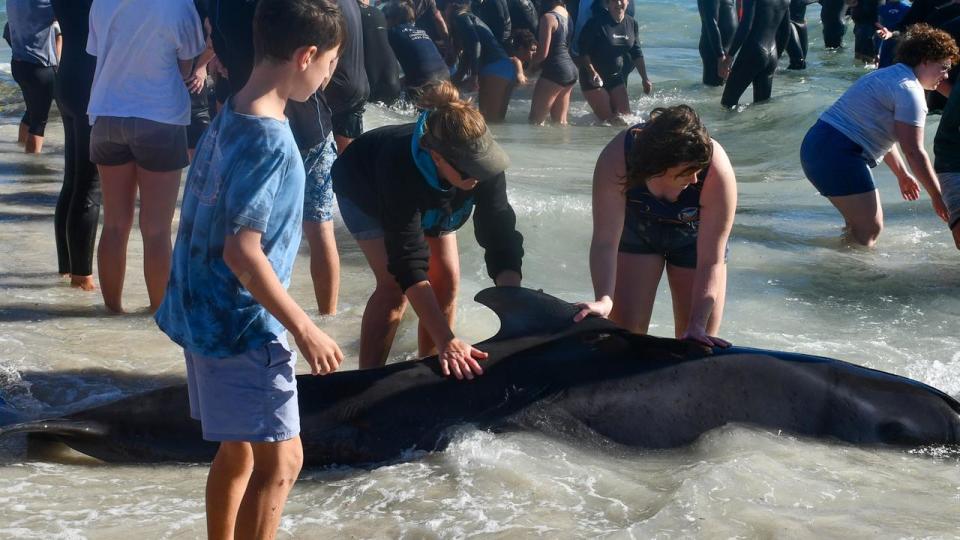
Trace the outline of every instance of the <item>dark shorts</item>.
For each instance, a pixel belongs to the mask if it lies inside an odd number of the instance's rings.
[[[42,137],[44,135],[50,109],[54,99],[56,71],[54,67],[44,66],[30,62],[16,61],[11,61],[11,74],[19,86],[23,95],[26,109],[21,121],[29,127],[29,134]]]
[[[621,237],[619,252],[624,253],[643,255],[658,255],[663,257],[667,263],[673,266],[685,268],[697,268],[697,230],[686,224],[668,222],[652,217],[633,217],[626,221]]]
[[[349,110],[338,113],[332,114],[332,128],[334,135],[350,139],[354,139],[360,136],[363,132],[363,115],[366,104],[361,103]]]
[[[938,177],[941,185],[943,201],[947,207],[949,213],[948,224],[951,229],[960,224],[960,172],[939,172]]]
[[[347,229],[356,240],[370,240],[385,237],[381,219],[377,216],[365,210],[346,197],[336,197],[341,217]],[[424,231],[424,237],[435,238],[456,233],[456,229],[450,229],[439,227],[435,227],[428,231]]]
[[[188,149],[192,150],[196,148],[201,137],[211,122],[210,108],[209,103],[210,90],[205,86],[200,94],[191,94],[191,123],[187,128],[187,141]]]
[[[851,195],[870,192],[876,189],[871,170],[864,156],[862,147],[851,140],[833,126],[819,119],[816,124],[808,131],[802,142],[800,152],[801,164],[805,174],[821,195],[829,197]]]
[[[144,169],[155,172],[166,172],[180,170],[189,164],[187,149],[187,136],[185,126],[161,123],[139,118],[123,118],[103,116],[97,118],[91,132],[90,160],[97,165],[115,166],[133,162]]]
[[[600,86],[595,85],[587,69],[580,68],[579,73],[579,79],[581,90],[586,91],[601,89],[611,90],[625,84],[623,73],[615,73],[607,75],[600,74],[604,84]]]

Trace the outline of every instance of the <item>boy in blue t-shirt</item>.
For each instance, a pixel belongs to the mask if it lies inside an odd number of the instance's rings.
[[[155,318],[161,329],[185,350],[191,414],[201,421],[204,439],[221,442],[207,481],[208,537],[231,538],[235,531],[254,537],[273,537],[285,502],[303,462],[293,353],[287,343],[286,330],[290,331],[315,376],[337,370],[343,355],[334,341],[321,331],[286,292],[300,240],[305,176],[304,166],[284,112],[287,100],[304,101],[331,79],[344,29],[338,6],[328,0],[259,0],[254,23],[255,65],[248,82],[225,106],[200,140],[184,191],[180,225],[167,292]]]

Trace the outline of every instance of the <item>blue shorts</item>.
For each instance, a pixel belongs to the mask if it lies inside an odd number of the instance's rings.
[[[333,134],[331,132],[325,141],[313,147],[309,151],[304,159],[304,166],[306,173],[303,220],[309,222],[326,222],[333,219],[333,204],[334,194],[332,188],[331,168],[338,156]]]
[[[341,216],[347,229],[356,240],[370,240],[384,237],[384,231],[380,219],[361,208],[348,198],[338,196],[337,200]],[[424,231],[424,237],[440,237],[455,233],[457,229],[449,229],[441,227],[435,227],[428,231]]]
[[[263,346],[240,355],[224,358],[208,357],[185,350],[185,355],[191,416],[201,421],[203,438],[209,441],[278,442],[298,436],[300,430],[297,385],[294,368],[297,355],[289,348],[285,334]]]
[[[505,79],[509,81],[516,81],[516,69],[514,64],[509,58],[505,58],[490,63],[482,67],[479,72],[479,75],[484,76],[494,76]]]
[[[829,197],[852,195],[874,191],[876,187],[867,159],[863,156],[863,148],[831,125],[819,119],[816,124],[808,131],[802,143],[800,153],[802,167],[805,174],[821,195]]]

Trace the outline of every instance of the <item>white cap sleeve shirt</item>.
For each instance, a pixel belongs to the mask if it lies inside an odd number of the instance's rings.
[[[877,165],[890,150],[896,141],[894,129],[895,121],[919,127],[924,127],[927,108],[924,90],[910,67],[904,64],[896,64],[889,67],[877,70],[860,78],[822,115],[821,119],[835,128],[864,149],[864,158],[870,161],[871,166]]]
[[[206,44],[200,19],[192,0],[94,0],[90,13],[87,52],[97,58],[97,63],[88,110],[91,125],[100,116],[128,118],[140,118],[173,125],[190,125],[190,98],[179,69],[178,60],[193,60],[205,50]]]

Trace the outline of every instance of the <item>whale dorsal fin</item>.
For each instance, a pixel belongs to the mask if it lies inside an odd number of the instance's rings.
[[[511,339],[560,334],[579,324],[593,327],[597,324],[617,328],[614,324],[605,320],[592,318],[582,323],[572,321],[578,310],[574,305],[543,292],[521,287],[494,287],[480,291],[473,299],[495,311],[501,323],[498,333],[486,342],[493,342]]]

